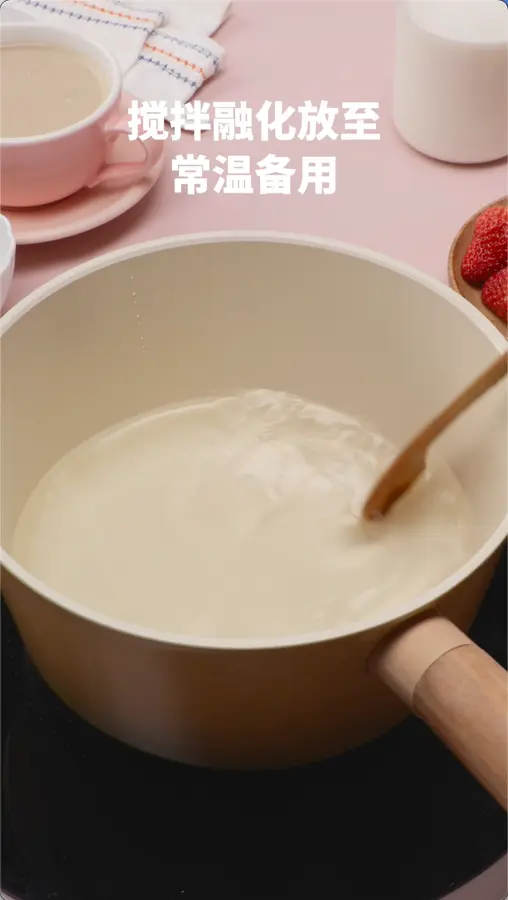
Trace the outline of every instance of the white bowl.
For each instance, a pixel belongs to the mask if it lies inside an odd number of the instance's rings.
[[[16,247],[14,235],[9,220],[4,216],[0,214],[0,310],[3,308],[11,285],[14,271]]]

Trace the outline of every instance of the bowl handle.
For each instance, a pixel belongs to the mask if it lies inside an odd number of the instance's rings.
[[[508,673],[454,625],[435,611],[405,623],[378,646],[369,659],[368,668],[399,696],[436,734],[504,809],[508,810]]]

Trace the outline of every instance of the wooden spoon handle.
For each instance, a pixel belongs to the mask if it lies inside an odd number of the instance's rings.
[[[423,429],[416,440],[420,444],[425,448],[443,432],[455,419],[488,390],[493,387],[507,374],[508,364],[508,352],[496,359],[491,366],[480,375],[453,401]]]
[[[383,680],[436,734],[504,809],[508,810],[508,673],[448,620],[436,613],[431,613],[406,624],[377,648],[369,659],[369,670]]]

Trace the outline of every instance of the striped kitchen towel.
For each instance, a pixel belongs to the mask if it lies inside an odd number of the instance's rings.
[[[145,9],[153,10],[154,6],[163,14],[166,23],[173,30],[199,36],[210,37],[214,34],[229,15],[232,5],[232,0],[157,0],[154,4],[154,0],[123,0],[124,5],[131,6],[140,10]]]
[[[171,2],[167,0],[148,2],[141,0],[123,3],[112,0],[9,0],[2,8],[2,20],[33,20],[69,30],[102,44],[117,57],[123,74],[125,89],[141,100],[164,102],[169,112],[175,101],[186,103],[208,78],[217,73],[223,57],[223,48],[214,40],[203,33],[205,28],[216,27],[229,11],[230,4],[219,0],[211,0],[206,5],[211,10],[215,6],[216,16],[209,15],[200,33],[194,17],[195,30],[189,33],[172,29],[170,19]],[[173,10],[179,6],[173,1]]]
[[[222,48],[211,38],[195,38],[184,33],[172,32],[166,30],[155,30],[146,40],[137,63],[126,75],[124,79],[125,89],[142,100],[156,100],[165,102],[169,110],[176,100],[186,103],[209,77],[215,74],[219,67],[223,53]]]

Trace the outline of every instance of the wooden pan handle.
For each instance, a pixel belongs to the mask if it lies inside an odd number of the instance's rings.
[[[504,809],[508,810],[508,673],[448,620],[436,613],[431,613],[409,622],[379,645],[369,659],[369,670],[389,686],[436,734]]]

